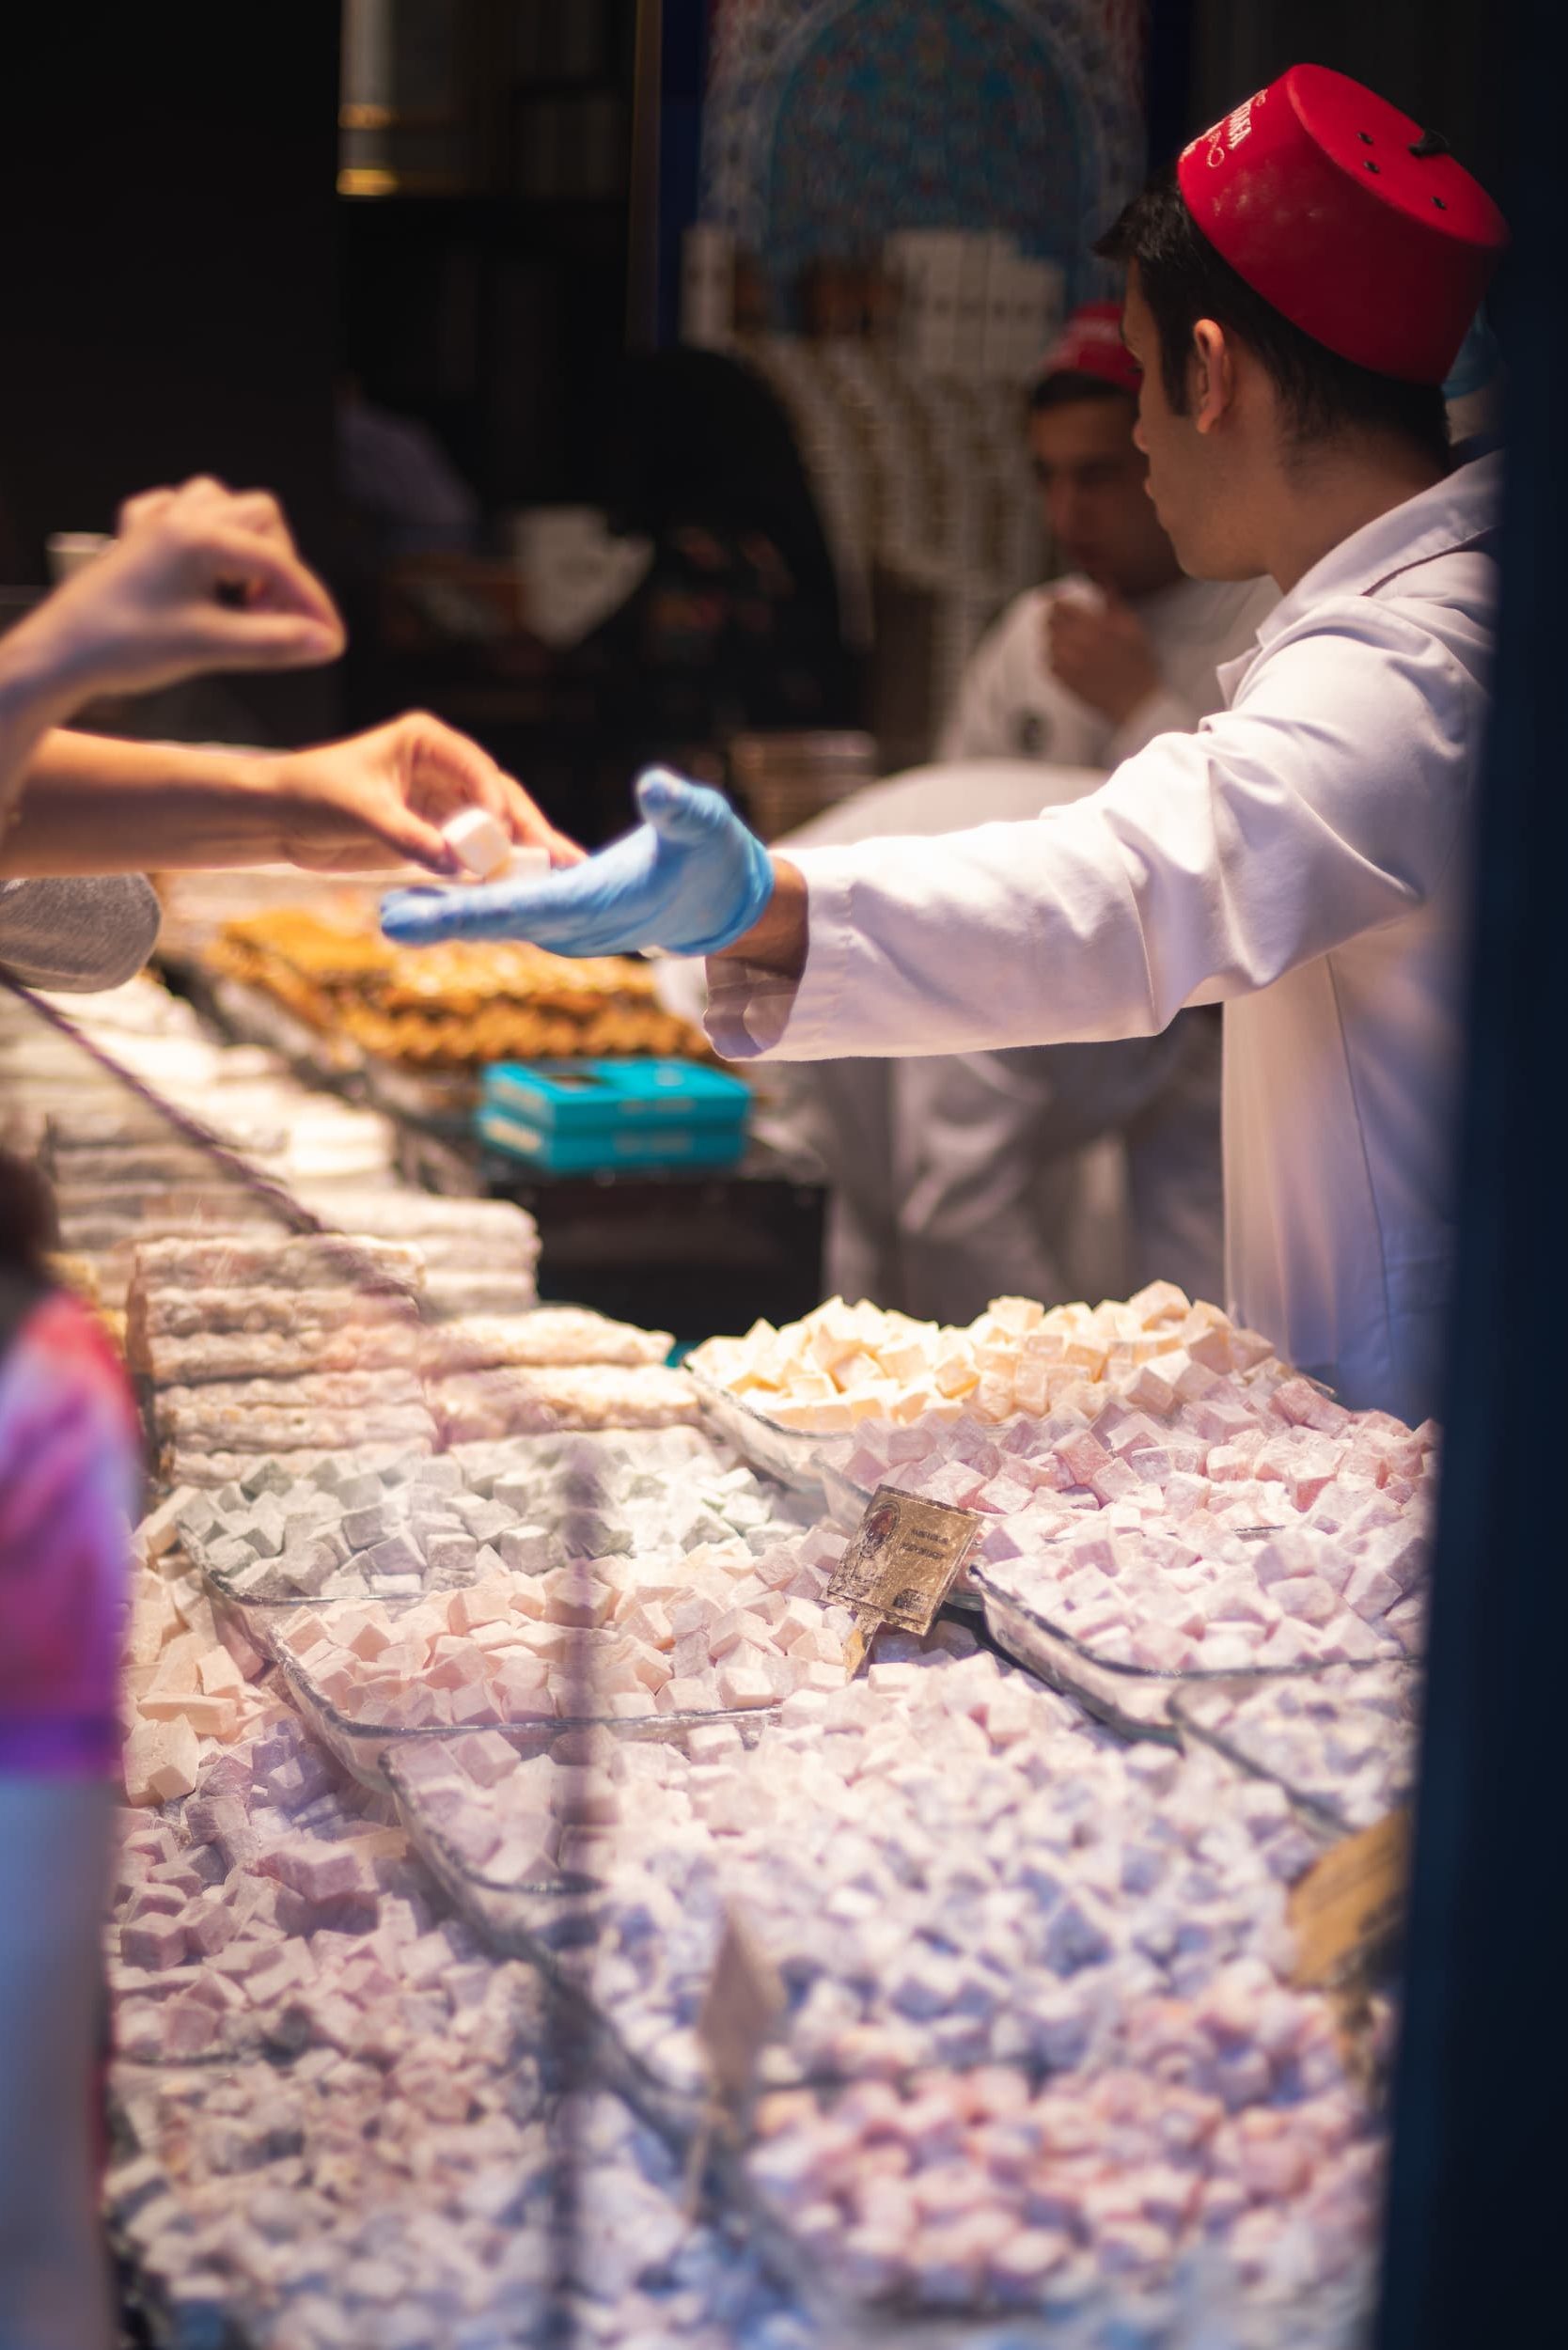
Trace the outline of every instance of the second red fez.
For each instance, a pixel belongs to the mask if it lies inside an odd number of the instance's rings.
[[[1347,360],[1389,377],[1438,385],[1446,377],[1508,238],[1504,217],[1479,183],[1447,150],[1444,142],[1356,81],[1327,68],[1295,66],[1188,146],[1177,164],[1180,189],[1199,228],[1249,287],[1306,334]]]
[[[1121,337],[1121,306],[1119,302],[1100,301],[1083,305],[1069,317],[1057,338],[1046,351],[1034,372],[1037,385],[1061,374],[1087,375],[1104,382],[1136,399],[1141,385],[1141,370]]]

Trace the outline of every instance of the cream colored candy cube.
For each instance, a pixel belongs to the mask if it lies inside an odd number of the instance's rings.
[[[1017,1338],[1038,1329],[1044,1320],[1045,1308],[1037,1301],[1018,1297],[1005,1296],[991,1300],[987,1309],[989,1317],[1005,1331]]]
[[[498,876],[508,865],[511,853],[511,839],[500,821],[487,810],[468,806],[453,816],[442,826],[443,838],[471,878],[483,882]]]
[[[187,1721],[149,1722],[133,1731],[126,1743],[124,1763],[127,1795],[133,1805],[169,1802],[193,1793],[201,1770],[198,1736]]]

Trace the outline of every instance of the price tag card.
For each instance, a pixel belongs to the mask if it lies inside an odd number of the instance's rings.
[[[828,1600],[920,1635],[928,1633],[938,1609],[949,1592],[968,1553],[988,1522],[981,1513],[955,1509],[884,1486],[877,1490],[828,1588]]]
[[[1411,1823],[1409,1810],[1403,1809],[1333,1846],[1294,1887],[1289,1901],[1289,1920],[1297,1938],[1298,1953],[1294,1981],[1304,1987],[1323,1987],[1341,1981],[1376,1955],[1396,1931],[1403,1909],[1408,1874]]]

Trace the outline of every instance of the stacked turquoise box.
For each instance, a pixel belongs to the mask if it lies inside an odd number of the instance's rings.
[[[559,1174],[682,1167],[718,1168],[731,1167],[745,1155],[751,1094],[745,1083],[719,1072],[683,1059],[557,1061],[494,1064],[484,1072],[476,1120],[477,1132],[489,1146],[547,1172]]]

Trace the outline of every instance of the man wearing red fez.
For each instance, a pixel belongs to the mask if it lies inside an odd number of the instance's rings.
[[[1420,1419],[1431,1410],[1450,1264],[1448,1129],[1461,1035],[1461,938],[1495,629],[1497,458],[1450,465],[1441,387],[1507,238],[1497,209],[1437,138],[1346,76],[1297,66],[1213,127],[1129,207],[1102,248],[1126,267],[1123,334],[1143,372],[1138,428],[1152,501],[1184,570],[1206,580],[1271,576],[1281,599],[1223,681],[1228,705],[1192,734],[1163,735],[1123,762],[1097,793],[1025,823],[770,858],[719,799],[657,772],[637,786],[644,826],[579,869],[470,901],[392,900],[385,919],[395,935],[505,931],[579,953],[651,944],[710,957],[710,1031],[729,1057],[943,1052],[1158,1033],[1184,1006],[1224,1004],[1228,1304],[1349,1402]]]

